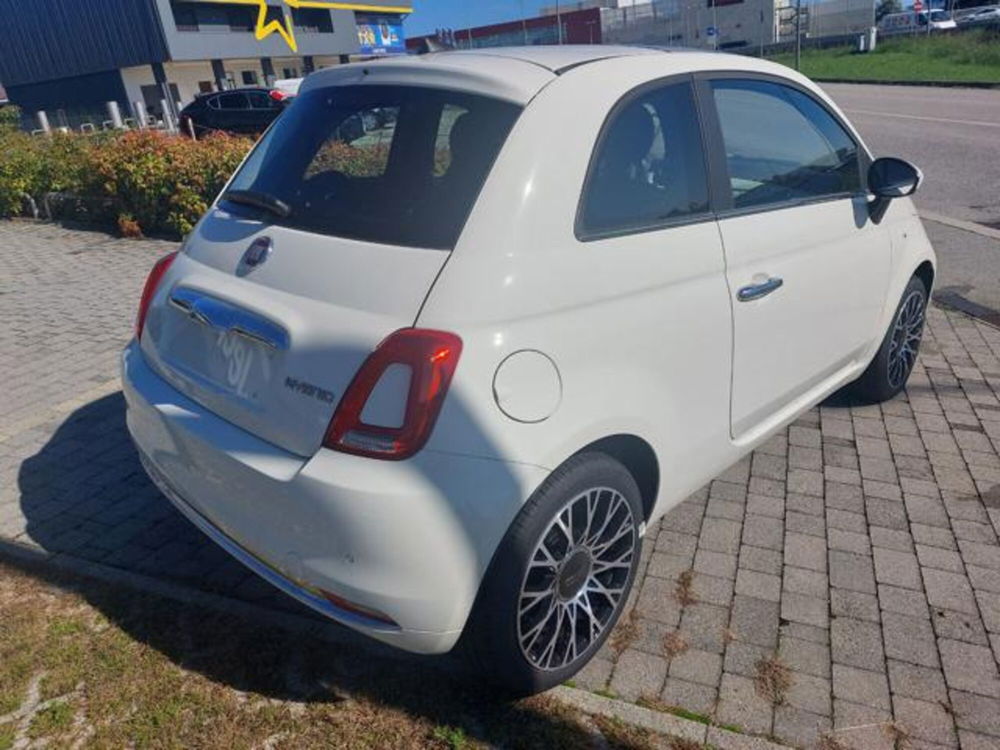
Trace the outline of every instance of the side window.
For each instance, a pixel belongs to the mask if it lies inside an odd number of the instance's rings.
[[[840,124],[819,104],[809,96],[793,88],[769,82],[753,80],[713,80],[712,87],[724,144],[734,207],[738,209],[854,193],[861,188],[858,146]]]
[[[241,93],[229,93],[220,95],[217,99],[217,107],[223,110],[244,110],[249,109],[249,103],[245,95]]]
[[[433,177],[441,177],[448,173],[452,162],[452,155],[451,140],[455,124],[469,111],[455,104],[448,103],[443,106],[435,141]]]
[[[262,92],[250,92],[247,94],[252,109],[272,109],[275,103],[271,97]]]
[[[625,100],[614,110],[599,139],[584,189],[578,223],[578,235],[584,238],[647,229],[707,212],[709,207],[708,188],[698,117],[691,88],[686,82],[664,86]]]

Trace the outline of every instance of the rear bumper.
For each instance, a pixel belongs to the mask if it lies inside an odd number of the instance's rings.
[[[149,474],[181,512],[219,545],[270,583],[330,618],[393,646],[420,653],[442,653],[451,649],[461,633],[494,550],[525,499],[547,474],[537,467],[425,450],[403,462],[385,462],[322,450],[310,459],[285,452],[205,410],[151,371],[134,342],[122,354],[122,370],[128,427]],[[394,625],[337,606],[319,594],[321,590],[390,618]]]

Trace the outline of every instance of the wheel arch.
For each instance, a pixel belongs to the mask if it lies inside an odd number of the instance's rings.
[[[632,475],[639,487],[645,521],[649,520],[655,507],[660,485],[660,468],[656,453],[648,441],[634,434],[622,433],[604,437],[594,441],[579,449],[572,455],[577,455],[588,452],[602,452],[621,462]]]
[[[935,277],[935,269],[930,260],[924,260],[915,270],[913,274],[922,281],[929,296],[932,290]]]

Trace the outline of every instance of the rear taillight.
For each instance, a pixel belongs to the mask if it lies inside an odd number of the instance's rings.
[[[286,93],[276,89],[269,91],[269,95],[271,99],[277,102],[281,102],[290,96]]]
[[[402,329],[387,337],[365,361],[340,401],[324,439],[324,446],[331,449],[364,456],[392,460],[406,459],[419,451],[430,435],[443,403],[462,350],[462,341],[457,335],[446,332],[422,329]],[[398,409],[392,409],[393,390],[397,391]],[[399,420],[391,416],[394,410],[400,414]],[[400,384],[400,374],[409,381]],[[377,387],[380,392],[372,399]],[[366,418],[378,423],[366,423]],[[367,413],[375,412],[375,419]]]
[[[173,252],[161,258],[155,263],[148,276],[141,296],[135,324],[135,334],[137,339],[141,338],[149,306],[162,279],[177,256],[178,252]]]

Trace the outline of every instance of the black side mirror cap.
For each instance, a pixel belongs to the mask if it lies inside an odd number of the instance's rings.
[[[869,167],[867,178],[868,189],[876,197],[869,205],[870,217],[875,224],[880,223],[892,199],[910,196],[918,189],[923,179],[923,175],[919,169],[905,160],[893,157],[884,157],[875,160]]]

